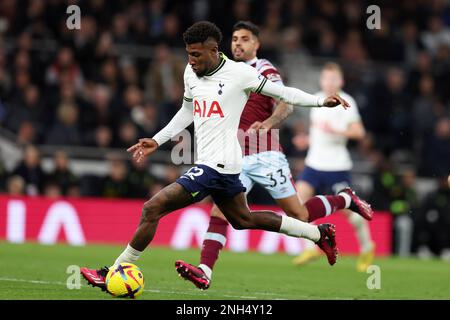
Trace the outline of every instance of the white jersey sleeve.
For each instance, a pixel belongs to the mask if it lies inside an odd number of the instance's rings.
[[[183,101],[182,107],[180,109],[168,124],[152,138],[160,145],[161,145],[179,133],[189,125],[193,122],[193,116],[192,112],[193,112],[192,102]]]
[[[301,106],[318,107],[322,106],[325,99],[321,97],[316,96],[295,88],[283,86],[270,81],[262,75],[258,73],[256,69],[244,64],[241,64],[246,67],[242,69],[241,78],[242,84],[245,90],[268,96],[296,106]]]
[[[239,69],[241,84],[245,91],[259,93],[260,89],[264,84],[268,80],[254,68],[240,61],[239,65],[241,68]]]

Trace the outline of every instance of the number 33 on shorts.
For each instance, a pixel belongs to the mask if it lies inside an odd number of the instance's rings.
[[[288,197],[296,194],[296,191],[292,181],[292,176],[290,171],[288,167],[283,167],[285,168],[280,168],[274,171],[270,171],[266,173],[264,179],[259,180],[265,188],[274,199],[280,199]]]
[[[277,170],[277,171],[266,174],[266,176],[270,179],[271,185],[268,186],[272,188],[275,187],[279,184],[285,184],[288,180],[288,176],[287,178],[286,173],[283,173],[283,169],[282,169]],[[290,172],[288,174],[290,177]]]

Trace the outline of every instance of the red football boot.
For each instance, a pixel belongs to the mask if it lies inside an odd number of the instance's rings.
[[[338,254],[338,250],[336,246],[335,235],[335,225],[326,223],[318,225],[321,236],[319,240],[316,243],[322,251],[326,254],[328,261],[330,265],[334,265],[336,262]]]
[[[194,284],[198,288],[202,290],[208,289],[210,285],[210,280],[203,271],[203,270],[199,268],[178,259],[175,263],[175,267],[178,274],[186,280],[188,280]]]
[[[341,193],[345,193],[349,195],[351,199],[351,204],[349,208],[348,209],[357,213],[367,220],[372,220],[373,216],[373,211],[371,207],[368,203],[357,196],[354,191],[350,188],[345,188],[338,193],[338,195]]]
[[[109,270],[106,266],[100,269],[94,270],[96,269],[89,269],[84,267],[80,269],[80,271],[83,276],[88,282],[88,284],[93,286],[94,287],[98,287],[102,289],[102,291],[107,291],[106,286],[106,276]]]

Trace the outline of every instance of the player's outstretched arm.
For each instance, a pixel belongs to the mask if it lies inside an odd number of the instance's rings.
[[[265,95],[295,106],[312,107],[335,107],[341,104],[345,109],[350,107],[350,104],[338,95],[336,94],[323,98],[316,96],[295,88],[283,86],[272,82],[260,74],[252,67],[242,63],[237,65],[236,74],[243,88],[246,92],[250,91],[259,94]]]
[[[335,107],[341,105],[346,109],[350,107],[349,103],[337,94],[335,94],[325,98],[318,97],[316,96],[295,88],[277,85],[269,81],[263,81],[262,86],[259,90],[261,94],[269,96],[295,106],[312,107]]]
[[[133,159],[135,159],[137,163],[138,162],[142,161],[145,157],[151,154],[157,150],[158,146],[158,144],[154,139],[150,138],[141,138],[143,139],[139,139],[139,142],[127,149],[127,152],[133,153]]]
[[[184,100],[183,105],[177,113],[167,125],[152,138],[138,139],[140,141],[126,150],[133,153],[133,158],[139,163],[145,156],[149,155],[155,151],[161,145],[167,141],[180,132],[193,122],[192,103],[193,102]]]
[[[335,107],[341,105],[342,105],[344,109],[350,108],[350,104],[345,100],[337,94],[334,94],[324,99],[326,100],[323,101],[323,106],[328,107]]]

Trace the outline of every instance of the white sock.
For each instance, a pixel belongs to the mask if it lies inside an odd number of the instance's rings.
[[[359,241],[360,251],[362,253],[366,252],[372,249],[374,245],[372,241],[370,232],[367,221],[362,217],[358,214],[354,212],[351,212],[349,216],[349,221],[353,226],[355,229],[358,240]]]
[[[133,263],[138,260],[140,256],[142,253],[142,251],[139,251],[133,248],[128,244],[126,248],[119,256],[116,260],[114,264],[125,263]]]
[[[305,239],[303,243],[304,245],[304,250],[316,250],[316,244],[312,241]]]
[[[212,271],[208,266],[204,264],[200,264],[198,267],[203,270],[203,271],[207,277],[211,280],[212,276]]]
[[[292,236],[301,238],[305,238],[311,240],[315,242],[320,239],[320,232],[317,226],[283,215],[280,230],[279,232]]]
[[[345,208],[349,208],[351,204],[351,199],[350,195],[346,194],[348,193],[343,192],[341,193],[337,194],[345,199]]]

